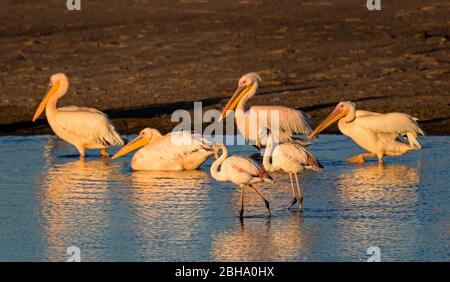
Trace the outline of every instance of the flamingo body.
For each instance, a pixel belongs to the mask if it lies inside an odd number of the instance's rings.
[[[263,162],[264,167],[267,171],[272,172],[281,170],[289,174],[290,178],[293,197],[292,201],[288,208],[292,207],[297,201],[297,196],[296,198],[292,176],[294,174],[297,184],[297,189],[299,196],[299,202],[301,210],[303,206],[303,196],[300,187],[297,174],[302,172],[306,169],[318,171],[322,169],[323,167],[308,149],[296,142],[289,142],[275,145],[273,144],[274,140],[270,129],[265,128],[261,128],[258,135],[262,137],[267,136],[267,146],[264,153]]]
[[[240,216],[242,219],[243,213],[243,196],[244,188],[247,186],[253,189],[264,201],[269,213],[269,217],[271,215],[269,203],[252,185],[256,183],[265,182],[272,183],[272,179],[265,169],[251,158],[242,156],[234,156],[228,157],[228,149],[223,145],[215,145],[213,146],[216,159],[211,166],[210,171],[213,178],[219,181],[230,181],[240,186],[241,190],[241,203]],[[219,151],[222,150],[222,154],[219,158]]]

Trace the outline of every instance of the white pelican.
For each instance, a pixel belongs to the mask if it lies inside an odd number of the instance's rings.
[[[58,137],[75,146],[79,152],[81,157],[85,157],[85,149],[101,149],[101,156],[109,156],[106,150],[107,147],[119,145],[123,145],[124,143],[120,136],[107,116],[107,115],[95,109],[91,108],[72,106],[57,108],[57,101],[66,94],[69,86],[68,78],[65,74],[59,73],[51,76],[48,92],[40,104],[33,117],[33,122],[40,116],[45,109],[47,119],[52,129]]]
[[[278,138],[281,143],[294,140],[305,145],[312,144],[301,139],[291,137],[294,134],[310,134],[312,131],[312,122],[310,117],[307,113],[287,107],[281,106],[253,106],[247,111],[245,111],[246,102],[255,95],[261,80],[260,76],[253,72],[241,77],[238,83],[238,87],[234,94],[224,108],[220,118],[224,119],[232,110],[235,110],[235,118],[237,126],[240,132],[246,140],[254,144],[257,138],[259,128],[263,127],[272,128],[273,133],[279,135]],[[279,118],[277,131],[272,127],[277,125],[270,124],[272,115]],[[266,144],[266,140],[260,140],[260,145],[263,146]]]
[[[299,208],[303,209],[303,195],[301,191],[298,177],[298,173],[300,173],[305,169],[320,171],[323,167],[312,154],[312,153],[299,143],[293,141],[276,145],[273,149],[273,137],[269,128],[261,128],[257,137],[262,138],[267,137],[267,143],[263,158],[263,164],[265,169],[270,172],[281,170],[285,172],[289,173],[293,198],[288,208],[289,209],[297,202],[297,198],[295,192],[293,180],[293,175],[295,176],[297,189],[299,198]],[[257,145],[260,143],[257,139]]]
[[[189,170],[196,169],[206,161],[209,157],[213,155],[212,144],[208,141],[204,139],[199,135],[184,131],[172,132],[163,136],[157,129],[150,128],[146,128],[141,131],[137,137],[119,150],[112,158],[115,159],[141,147],[144,147],[135,153],[132,159],[131,165],[134,170]]]
[[[213,144],[214,154],[216,159],[211,166],[210,171],[213,178],[219,181],[230,181],[240,186],[241,192],[241,199],[239,215],[241,219],[243,216],[243,210],[244,190],[245,186],[252,188],[263,200],[270,216],[271,216],[270,206],[269,203],[262,195],[252,184],[263,182],[267,182],[272,183],[272,179],[265,169],[249,157],[239,156],[234,156],[228,157],[228,151],[225,145],[221,145]],[[218,156],[220,151],[222,151],[222,155]],[[220,165],[220,172],[218,169]]]
[[[395,156],[402,155],[410,151],[422,149],[417,139],[417,134],[424,135],[424,133],[417,123],[417,119],[406,114],[402,113],[391,113],[383,114],[360,110],[356,111],[354,103],[348,101],[339,103],[331,114],[318,126],[310,136],[313,137],[335,122],[339,120],[338,125],[339,129],[344,135],[348,136],[361,147],[370,152],[357,155],[346,160],[351,163],[364,163],[364,158],[369,157],[377,157],[379,165],[383,163],[383,156]],[[408,143],[399,138],[406,135]]]

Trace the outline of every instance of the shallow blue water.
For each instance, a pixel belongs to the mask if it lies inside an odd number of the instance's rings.
[[[245,202],[245,217],[242,224],[238,217],[239,191],[233,184],[215,181],[209,177],[210,159],[199,171],[183,172],[132,172],[129,166],[131,155],[113,161],[101,159],[95,151],[83,161],[78,159],[74,148],[53,136],[13,137],[0,137],[0,261],[65,261],[71,256],[66,253],[67,248],[74,245],[80,248],[82,261],[364,261],[370,257],[366,253],[368,246],[380,247],[382,261],[449,261],[450,255],[450,137],[422,137],[423,150],[387,160],[381,168],[373,161],[363,165],[348,165],[342,160],[361,151],[350,139],[337,135],[322,135],[319,144],[310,148],[325,166],[325,170],[318,173],[307,173],[300,178],[304,189],[304,212],[285,210],[290,201],[289,178],[284,174],[274,174],[275,185],[263,184],[259,189],[271,202],[273,217],[268,219],[263,205],[255,193],[247,192]],[[231,153],[248,154],[256,152],[253,147],[231,147]]]

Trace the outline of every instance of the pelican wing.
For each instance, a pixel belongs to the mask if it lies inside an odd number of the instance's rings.
[[[355,120],[358,125],[359,126],[380,134],[392,134],[401,135],[409,133],[414,135],[412,136],[417,136],[417,134],[424,135],[424,133],[417,123],[417,119],[403,113],[389,113],[387,114],[366,115],[356,118]]]
[[[72,106],[59,108],[55,120],[59,126],[71,134],[81,137],[88,140],[93,143],[109,146],[124,145],[124,142],[109,119],[107,115],[95,109],[91,108]]]
[[[212,151],[212,143],[206,140],[200,135],[185,131],[179,131],[170,133],[164,136],[160,139],[155,142],[144,148],[152,151],[152,156],[156,158],[176,160],[179,160],[193,153],[203,151],[201,152]]]
[[[271,116],[276,116],[278,113],[279,119],[279,127],[282,132],[286,132],[290,135],[295,134],[303,134],[308,135],[312,132],[312,128],[313,124],[311,118],[307,113],[287,107],[281,106],[252,106],[249,111],[251,115],[255,114],[259,117],[265,117],[266,121],[267,127],[272,128],[271,120]]]
[[[361,110],[357,110],[355,113],[357,118],[358,117],[373,115],[382,115],[382,114],[374,112]]]

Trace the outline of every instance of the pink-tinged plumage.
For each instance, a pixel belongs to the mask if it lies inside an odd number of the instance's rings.
[[[213,178],[219,181],[230,181],[240,186],[241,190],[241,204],[240,215],[242,218],[243,212],[243,192],[245,187],[247,186],[253,189],[263,200],[270,214],[270,208],[269,203],[252,185],[257,183],[264,182],[272,183],[272,179],[265,169],[251,158],[242,156],[232,156],[228,157],[228,151],[225,145],[213,145],[216,159],[211,166],[210,171]],[[222,151],[222,155],[219,156],[219,151]]]
[[[290,208],[297,202],[297,197],[295,193],[294,185],[292,177],[295,176],[297,184],[297,189],[299,200],[300,209],[303,209],[303,197],[298,178],[298,173],[302,172],[306,169],[318,171],[324,167],[319,162],[307,148],[298,143],[293,141],[279,144],[274,144],[274,138],[270,130],[266,128],[260,128],[258,137],[260,138],[267,137],[267,145],[264,152],[263,163],[265,169],[270,172],[279,171],[283,171],[289,174],[293,198],[291,204],[287,207]]]

